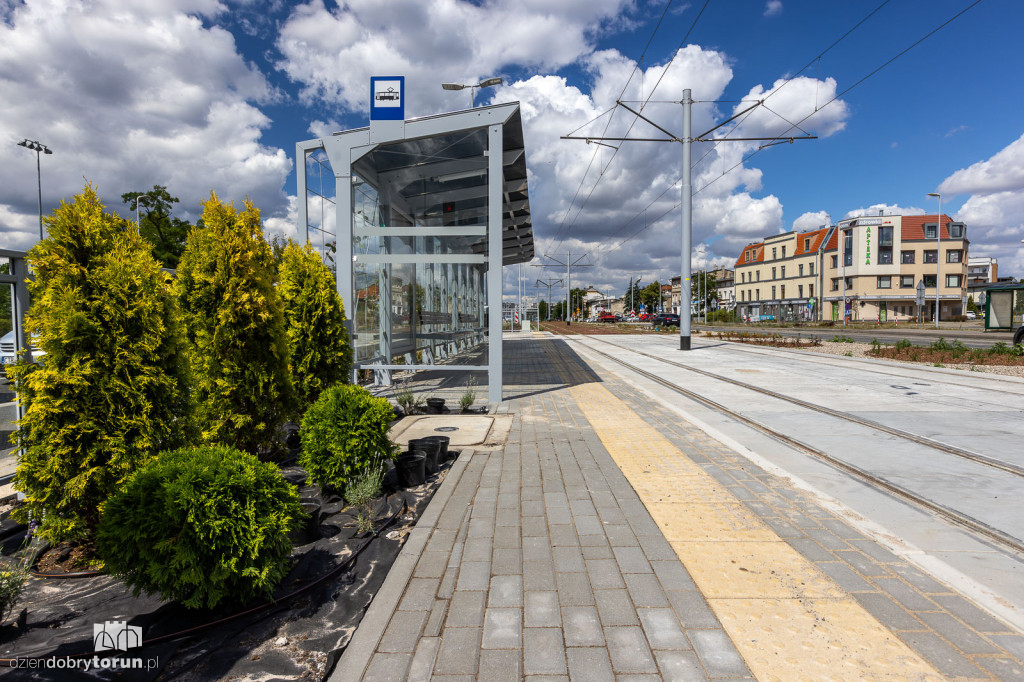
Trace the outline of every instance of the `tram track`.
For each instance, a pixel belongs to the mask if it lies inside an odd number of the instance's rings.
[[[1024,541],[967,514],[932,500],[906,487],[876,475],[713,400],[606,352],[589,342],[593,337],[578,336],[573,339],[592,352],[631,371],[770,437],[775,440],[817,459],[867,484],[885,491],[906,502],[926,510],[999,546],[1010,550],[1020,556],[1024,556]],[[678,363],[598,338],[601,343],[672,366],[740,387],[826,415],[873,429],[998,470],[1024,478],[1024,468],[975,453],[850,414],[827,408],[750,384]]]

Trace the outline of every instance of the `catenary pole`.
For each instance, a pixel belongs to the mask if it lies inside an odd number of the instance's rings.
[[[681,198],[682,214],[681,247],[681,276],[682,280],[681,293],[685,292],[687,305],[680,305],[680,350],[691,350],[691,307],[688,303],[692,295],[692,267],[691,260],[692,226],[691,158],[691,114],[692,102],[690,89],[684,89],[682,93],[683,120],[682,143],[682,165]]]

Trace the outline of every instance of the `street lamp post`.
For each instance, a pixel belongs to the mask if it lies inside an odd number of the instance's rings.
[[[468,88],[471,90],[471,108],[475,108],[475,89],[480,88],[484,88],[502,84],[503,80],[501,77],[492,77],[484,80],[476,84],[446,83],[442,83],[442,88],[446,90],[460,90]]]
[[[643,276],[639,276],[635,278],[635,283],[631,285],[631,312],[635,315],[635,309],[634,292],[639,283]],[[633,280],[631,277],[631,283]]]
[[[936,262],[936,275],[935,314],[935,328],[939,329],[940,297],[939,291],[940,283],[941,243],[941,193],[934,192],[927,195],[931,197],[937,197],[938,201],[938,210],[936,232],[937,247]]]
[[[40,241],[43,237],[42,204],[41,201],[41,176],[40,153],[52,154],[52,151],[45,145],[37,141],[25,139],[17,144],[37,152],[37,173],[38,195]]]

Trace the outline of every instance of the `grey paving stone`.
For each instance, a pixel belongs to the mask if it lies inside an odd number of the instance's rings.
[[[584,572],[586,569],[581,551],[578,546],[558,546],[552,548],[554,568],[556,572]]]
[[[594,505],[590,499],[584,500],[574,500],[570,502],[570,508],[574,517],[583,517],[588,516],[593,517],[597,516],[597,511]]]
[[[513,548],[517,549],[521,548],[521,529],[517,526],[500,526],[494,528],[493,543],[493,548]]]
[[[633,573],[624,575],[627,589],[635,606],[640,607],[665,607],[669,605],[665,594],[660,582],[654,573]]]
[[[603,648],[586,648],[568,647],[566,651],[570,679],[590,682],[614,682],[616,678],[612,670],[607,651]]]
[[[523,604],[523,585],[522,576],[495,576],[491,578],[488,599],[488,607],[492,608],[499,607],[516,607],[521,608]]]
[[[660,650],[653,652],[661,672],[661,679],[667,682],[702,682],[708,679],[701,665],[695,652],[679,650]]]
[[[638,625],[639,623],[634,605],[627,590],[623,589],[609,589],[607,590],[595,590],[594,595],[602,625],[606,627],[617,626]]]
[[[378,646],[378,651],[386,653],[410,653],[414,652],[429,613],[424,611],[395,611],[384,633]]]
[[[990,635],[989,638],[992,642],[1018,659],[1024,662],[1024,636],[1015,634],[1013,635]]]
[[[546,514],[548,523],[552,525],[570,525],[572,522],[572,515],[568,508],[564,507],[546,507]]]
[[[604,646],[605,641],[598,612],[595,606],[583,606],[581,607],[562,607],[561,612],[562,628],[567,646],[591,647],[596,646]]]
[[[472,591],[487,590],[490,582],[490,561],[464,561],[460,566],[458,578],[456,585],[456,591]]]
[[[651,561],[650,564],[658,578],[664,590],[691,589],[696,589],[696,586],[691,577],[681,562],[676,558],[669,560],[659,560]]]
[[[449,603],[448,611],[445,623],[445,628],[462,627],[481,627],[483,623],[483,616],[485,607],[486,593],[482,591],[456,591]]]
[[[683,650],[692,648],[689,641],[685,635],[674,612],[671,608],[639,608],[637,612],[651,648],[655,650],[668,649],[676,649]]]
[[[940,583],[923,572],[905,563],[901,563],[892,566],[892,570],[902,577],[916,589],[926,594],[932,595],[939,594],[951,594],[955,592],[950,588]]]
[[[589,574],[590,583],[593,589],[606,589],[625,588],[625,584],[622,578],[617,562],[613,559],[594,559],[585,561],[586,572]]]
[[[622,573],[652,573],[653,571],[643,551],[640,547],[619,546],[613,546],[613,553]]]
[[[462,560],[468,562],[490,561],[492,550],[492,542],[490,536],[479,538],[468,538],[464,544],[463,555]]]
[[[550,540],[545,534],[544,536],[526,537],[523,538],[523,547],[522,551],[524,560],[533,561],[543,561],[552,562],[552,556]]]
[[[589,546],[585,544],[581,544],[581,550],[585,560],[598,559],[613,559],[614,555],[610,546],[606,543],[599,545]],[[594,536],[583,536],[581,540],[588,537],[596,537]]]
[[[858,593],[852,595],[861,605],[883,625],[894,631],[915,631],[924,630],[925,626],[909,612],[887,595],[880,593]]]
[[[434,578],[411,578],[407,586],[404,595],[399,605],[399,610],[405,610],[428,611],[432,609],[435,596],[441,580]]]
[[[450,552],[444,551],[433,551],[429,550],[423,552],[414,572],[414,577],[423,578],[440,578],[443,574],[448,564]]]
[[[526,560],[523,565],[523,585],[525,590],[540,591],[556,589],[553,565],[552,561],[534,561]]]
[[[525,675],[542,674],[553,674],[558,675],[567,673],[565,658],[565,653],[561,630],[554,628],[524,628],[523,651],[524,662],[523,671]]]
[[[699,659],[710,677],[724,677],[728,676],[741,677],[750,675],[743,660],[724,631],[716,630],[687,630],[687,634],[691,641]]]
[[[482,649],[520,649],[522,642],[522,612],[517,608],[489,608],[485,610],[482,643]]]
[[[407,671],[412,660],[412,654],[375,654],[372,658],[362,679],[365,682],[403,682],[407,677]]]
[[[1013,659],[996,657],[979,657],[976,662],[989,671],[999,680],[1008,680],[1021,679],[1024,675],[1024,668],[1019,661]]]
[[[927,611],[940,610],[936,604],[898,578],[875,578],[872,582],[895,599],[906,608],[912,611]]]
[[[843,539],[837,536],[827,529],[810,529],[805,531],[806,535],[815,541],[824,548],[830,550],[844,550],[852,548]]]
[[[922,612],[917,614],[919,618],[932,628],[935,632],[953,645],[960,651],[966,654],[996,654],[1001,653],[997,648],[960,622],[946,612]]]
[[[555,573],[555,582],[560,604],[564,606],[581,606],[594,604],[594,597],[586,573]]]
[[[492,575],[522,575],[522,552],[518,548],[514,549],[504,548],[495,548],[492,555],[491,568]]]
[[[547,520],[542,516],[524,516],[521,519],[521,528],[525,547],[526,538],[531,537],[546,537],[548,533]]]
[[[503,681],[512,682],[518,682],[521,678],[522,656],[519,650],[485,650],[480,653],[479,671],[478,679],[499,682]]]
[[[934,595],[932,599],[955,616],[977,631],[984,633],[1012,633],[1013,631],[1002,623],[989,615],[964,598],[958,595]]]
[[[826,518],[821,520],[822,525],[836,536],[848,540],[853,540],[864,539],[864,535],[844,522],[834,518]]]
[[[803,538],[809,531],[797,527],[786,520],[776,517],[766,517],[761,519],[767,525],[781,538],[785,540]],[[828,532],[826,531],[817,531],[820,532]]]
[[[942,674],[950,677],[957,676],[972,678],[988,676],[984,673],[967,658],[963,656],[935,634],[930,632],[909,632],[900,634],[901,639],[930,663]]]
[[[594,516],[578,516],[574,518],[576,530],[579,536],[598,536],[603,538],[605,535],[604,526],[598,517]]]
[[[612,525],[628,525],[625,517],[614,500],[609,497],[606,501],[607,506],[598,505],[597,508],[600,519],[605,526]]]
[[[692,628],[716,628],[721,627],[717,618],[708,606],[702,594],[695,590],[672,590],[665,593],[679,618],[682,626],[688,630]]]
[[[867,582],[851,568],[847,563],[835,562],[822,562],[814,564],[841,587],[848,592],[876,592],[877,588]]]
[[[428,682],[431,678],[433,670],[434,662],[440,642],[440,637],[424,637],[419,642],[410,665],[408,675],[408,682]]]
[[[521,515],[519,509],[498,509],[494,521],[495,525],[503,527],[517,527],[521,525]]]
[[[831,561],[835,561],[837,557],[809,537],[800,537],[796,538],[787,538],[786,542],[797,551],[805,558],[812,562]]]
[[[556,591],[527,591],[524,595],[524,627],[560,627],[561,623],[559,606]]]
[[[460,628],[446,627],[442,634],[441,641],[434,667],[434,675],[473,675],[477,674],[478,656],[480,648],[481,628]]]
[[[656,673],[658,669],[641,628],[637,626],[628,627],[605,627],[604,631],[613,668],[616,673]]]
[[[640,536],[639,540],[642,548],[649,561],[656,561],[679,560],[674,550],[664,536],[659,534],[658,536]]]
[[[615,525],[607,524],[604,526],[605,534],[613,548],[624,547],[639,547],[639,542],[632,528],[628,525]]]
[[[445,572],[440,582],[436,597],[442,599],[450,599],[454,591],[459,571],[457,567],[450,566]]]
[[[837,551],[834,556],[840,560],[852,566],[861,576],[870,577],[887,577],[892,575],[892,572],[885,566],[877,562],[867,555],[859,551],[851,550],[847,551]]]
[[[434,605],[427,619],[426,625],[424,627],[422,637],[426,638],[439,636],[443,624],[447,615],[447,610],[449,602],[448,599],[436,599]]]

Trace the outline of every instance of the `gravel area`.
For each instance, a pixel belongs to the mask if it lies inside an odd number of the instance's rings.
[[[868,354],[872,347],[867,343],[850,343],[827,341],[823,341],[821,345],[804,349],[811,352],[860,358],[873,358]],[[1020,366],[961,364],[945,364],[941,365],[945,368],[1024,378],[1024,366]],[[900,361],[884,358],[879,358],[891,362],[910,365],[933,366],[935,363]]]

